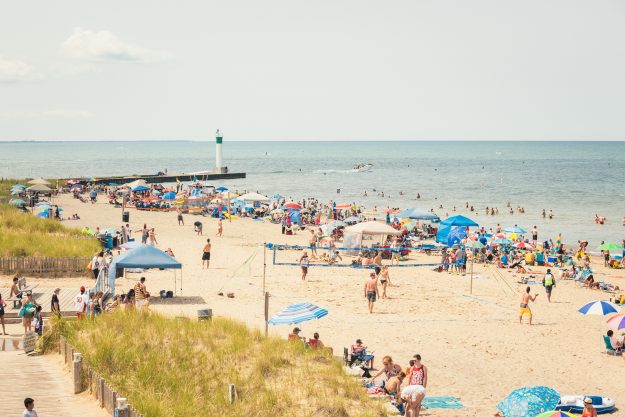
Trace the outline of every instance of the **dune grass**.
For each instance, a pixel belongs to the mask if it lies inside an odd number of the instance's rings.
[[[95,239],[86,237],[78,230],[65,227],[61,222],[39,218],[27,213],[23,213],[14,207],[4,204],[0,204],[0,256],[30,256],[53,257],[89,257],[99,250],[101,244]]]
[[[240,323],[228,319],[214,318],[211,322],[169,318],[156,314],[143,314],[130,310],[106,314],[96,319],[63,324],[50,334],[62,333],[75,348],[82,353],[87,363],[108,380],[116,390],[128,397],[130,403],[146,417],[226,416],[238,417],[311,416],[365,417],[386,416],[382,405],[368,398],[356,381],[342,372],[341,363],[326,352],[306,350],[302,344],[289,342],[276,338],[264,338],[258,330],[252,330]],[[235,383],[238,398],[233,405],[228,402],[228,386]]]

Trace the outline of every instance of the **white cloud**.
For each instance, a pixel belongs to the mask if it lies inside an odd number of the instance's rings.
[[[11,82],[34,81],[41,79],[43,77],[36,72],[32,66],[24,62],[15,60],[9,60],[0,56],[0,82],[11,83]]]
[[[65,54],[74,58],[83,59],[93,61],[119,61],[149,63],[166,60],[172,57],[172,54],[166,51],[157,51],[126,43],[121,40],[113,33],[105,30],[95,31],[79,28],[75,28],[73,34],[66,40],[62,43],[62,50]]]

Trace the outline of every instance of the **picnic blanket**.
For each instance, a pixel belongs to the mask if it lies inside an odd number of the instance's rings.
[[[458,409],[463,408],[463,406],[458,398],[449,396],[440,396],[436,397],[427,397],[422,401],[422,406],[429,409],[437,408],[446,409]]]

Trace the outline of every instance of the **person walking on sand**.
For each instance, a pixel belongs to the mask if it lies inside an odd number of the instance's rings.
[[[378,291],[377,278],[376,274],[373,271],[370,275],[369,279],[365,282],[364,287],[364,295],[368,302],[368,306],[370,314],[372,313],[373,307],[375,303],[379,293]]]
[[[300,259],[299,258],[299,263],[301,267],[302,272],[302,276],[301,277],[302,281],[305,281],[307,275],[309,263],[309,258],[307,252],[308,251],[303,251],[303,253]]]
[[[155,234],[155,229],[153,228],[151,228],[149,232],[149,244],[152,246],[157,246],[158,244]]]
[[[386,292],[388,284],[389,286],[390,284],[390,278],[388,270],[388,266],[383,266],[380,272],[380,282],[382,285],[382,298],[385,299],[387,298]]]
[[[217,233],[216,236],[221,238],[223,230],[223,225],[221,217],[218,221]]]
[[[51,312],[59,317],[61,316],[60,303],[59,298],[58,296],[60,292],[60,288],[56,288],[53,293],[53,294],[51,298]]]
[[[184,220],[182,210],[181,208],[178,208],[176,209],[177,213],[177,217],[178,225],[180,226],[184,226]]]
[[[209,267],[211,247],[210,239],[207,239],[207,242],[204,246],[202,256],[202,265],[204,269],[204,264],[206,265],[206,269],[210,268]]]
[[[75,307],[77,314],[77,319],[80,320],[84,317],[84,315],[87,303],[87,297],[85,294],[85,288],[86,287],[82,286],[80,288],[80,292],[74,297]]]
[[[534,302],[538,294],[532,296],[529,294],[531,289],[530,286],[527,286],[526,291],[522,296],[520,307],[519,323],[522,324],[523,316],[527,315],[529,318],[529,324],[532,325],[532,314],[531,310],[529,306],[530,301]]]
[[[551,296],[552,290],[555,286],[556,285],[554,276],[551,272],[551,269],[547,269],[546,273],[543,279],[543,285],[545,288],[549,304],[551,301]]]

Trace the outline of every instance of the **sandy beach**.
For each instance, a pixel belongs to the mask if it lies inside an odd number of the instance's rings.
[[[470,277],[435,272],[429,267],[390,269],[392,284],[388,289],[388,299],[377,301],[373,314],[368,313],[362,287],[369,271],[360,269],[310,267],[307,281],[301,282],[299,266],[272,266],[271,252],[267,251],[266,286],[270,295],[270,315],[289,304],[306,301],[325,307],[331,312],[323,319],[302,324],[303,335],[310,338],[315,331],[320,332],[321,340],[338,354],[360,337],[376,356],[376,368],[387,353],[404,368],[414,353],[420,353],[429,370],[428,396],[458,396],[466,408],[458,410],[423,410],[424,416],[485,416],[494,414],[496,404],[515,388],[533,385],[548,385],[563,394],[605,395],[613,398],[618,406],[625,407],[625,378],[623,358],[604,355],[602,336],[606,329],[603,317],[581,315],[576,310],[591,300],[607,300],[610,294],[580,287],[572,281],[558,281],[550,304],[541,285],[532,285],[532,293],[540,294],[531,307],[534,314],[534,325],[518,324],[518,305],[524,285],[518,284],[518,274],[476,264],[473,294],[469,295]],[[174,315],[195,315],[198,309],[211,307],[214,315],[232,317],[256,327],[264,327],[262,284],[263,242],[307,245],[308,233],[291,236],[281,235],[279,225],[248,219],[223,221],[223,237],[216,237],[217,219],[202,217],[204,236],[196,236],[192,224],[198,217],[185,214],[185,226],[178,226],[175,213],[130,211],[130,227],[138,232],[144,223],[155,228],[159,249],[171,248],[182,265],[182,296],[202,296],[207,305],[152,306],[154,310]],[[81,220],[63,222],[69,227],[118,228],[122,225],[120,209],[115,209],[102,198],[95,204],[84,204],[67,194],[57,200],[67,213],[80,213]],[[174,271],[150,271],[143,274],[131,274],[117,281],[118,289],[128,290],[140,276],[145,275],[147,288],[153,295],[162,290],[174,290]],[[40,279],[28,278],[43,287],[89,287],[93,282],[87,278]],[[623,287],[625,280],[623,270],[606,270],[598,257],[592,262],[596,277]],[[213,244],[210,268],[202,270],[201,253],[207,236]],[[286,337],[291,326],[270,326],[269,333]],[[417,260],[432,263],[439,262],[440,256],[418,255]],[[290,251],[284,261],[296,262],[298,252]],[[234,298],[219,297],[218,292],[234,293]],[[1,287],[9,286],[9,277],[2,277]],[[61,293],[61,300],[76,294]],[[252,256],[249,266],[243,264]],[[539,272],[544,267],[532,267]]]

